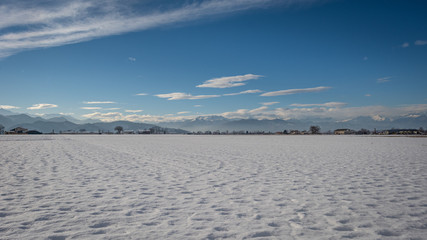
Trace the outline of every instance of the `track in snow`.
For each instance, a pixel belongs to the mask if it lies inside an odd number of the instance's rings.
[[[358,239],[394,238],[399,239],[424,239],[427,234],[427,138],[383,137],[291,136],[177,136],[173,135],[155,136],[0,136],[0,239],[73,239],[77,238],[170,239],[327,239],[353,238]]]

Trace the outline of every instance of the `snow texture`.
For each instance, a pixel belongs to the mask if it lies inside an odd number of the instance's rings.
[[[150,136],[133,135],[121,136],[0,136],[0,239],[254,239],[427,239],[427,138],[332,136],[180,136],[176,135]]]

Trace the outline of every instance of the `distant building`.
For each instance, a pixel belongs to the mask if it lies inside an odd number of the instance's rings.
[[[382,132],[385,135],[410,135],[419,134],[419,130],[415,129],[392,129],[390,130],[386,130]]]
[[[299,130],[290,130],[289,134],[293,135],[297,135],[301,134]]]
[[[4,126],[0,124],[0,134],[4,134]]]
[[[354,131],[350,129],[336,129],[335,131],[334,129],[334,134],[337,135],[345,135],[354,134]]]
[[[149,130],[138,130],[138,134],[151,134],[151,131]]]
[[[42,134],[42,133],[36,130],[30,130],[25,133],[27,134]]]
[[[15,128],[14,128],[6,132],[6,134],[26,134],[28,131],[29,130],[21,127],[17,127]]]

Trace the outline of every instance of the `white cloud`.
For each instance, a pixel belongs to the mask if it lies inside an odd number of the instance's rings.
[[[8,105],[0,105],[0,109],[7,109],[5,110],[12,109],[19,109],[19,107]]]
[[[265,102],[260,104],[267,106],[268,106],[280,103],[281,102]]]
[[[407,42],[403,43],[401,46],[402,48],[406,48],[410,46],[411,45]]]
[[[102,121],[106,121],[109,122],[114,121],[123,120],[123,114],[122,114],[118,112],[114,112],[104,113],[97,112],[93,113],[82,115],[82,117],[94,119],[98,119]]]
[[[223,94],[223,96],[232,96],[245,94],[249,94],[263,92],[260,90],[257,89],[253,90],[248,90],[236,93]]]
[[[125,112],[132,113],[138,113],[144,111],[142,110],[125,110]]]
[[[182,111],[177,113],[179,115],[191,113],[188,111]]]
[[[88,102],[84,102],[84,104],[113,104],[117,102],[109,101],[86,101]]]
[[[86,41],[101,37],[122,34],[127,32],[144,30],[170,24],[194,20],[215,15],[237,12],[278,3],[288,5],[294,5],[304,3],[310,3],[316,0],[284,0],[280,1],[272,0],[210,0],[190,2],[186,1],[167,3],[163,1],[156,5],[155,1],[126,1],[127,5],[118,0],[103,1],[99,0],[88,1],[78,0],[71,0],[67,1],[7,1],[0,6],[0,30],[4,30],[0,37],[0,59],[28,49],[58,46]],[[133,9],[132,4],[139,5],[137,9]]]
[[[227,88],[241,86],[245,85],[244,81],[246,81],[256,79],[257,79],[263,76],[260,75],[249,74],[243,75],[224,77],[211,79],[206,81],[202,84],[195,87],[204,88]]]
[[[247,119],[251,118],[256,119],[282,119],[286,120],[291,119],[303,119],[312,117],[327,118],[332,118],[339,122],[349,121],[350,120],[357,117],[364,116],[380,120],[387,117],[387,118],[400,116],[417,117],[427,112],[427,104],[416,104],[396,107],[374,106],[353,107],[333,108],[320,107],[300,108],[282,108],[270,109],[265,106],[249,110],[250,109],[239,109],[235,111],[221,113],[216,115],[231,119]],[[187,115],[177,116],[173,114],[157,115],[141,115],[135,114],[127,115],[117,112],[112,112],[104,113],[96,112],[94,113],[82,115],[82,117],[96,119],[108,122],[122,120],[140,122],[151,122],[155,123],[162,122],[170,122],[187,120],[191,120],[201,116],[212,116],[212,114],[206,115]]]
[[[352,107],[333,108],[319,107],[297,108],[278,108],[274,109],[262,108],[257,108],[252,110],[244,109],[240,109],[233,112],[226,112],[219,115],[228,118],[239,118],[246,119],[250,118],[259,119],[303,119],[312,117],[325,118],[331,118],[340,121],[347,121],[353,118],[359,117],[361,116],[370,117],[375,120],[379,121],[383,121],[386,117],[391,118],[401,116],[415,116],[427,113],[427,104],[419,104],[415,105],[412,105],[396,107],[374,106]]]
[[[197,117],[198,116],[174,116],[174,114],[167,114],[162,116],[150,115],[141,115],[135,114],[125,115],[121,113],[117,112],[112,112],[106,113],[94,112],[96,113],[86,114],[81,116],[85,118],[97,119],[104,122],[120,121],[121,120],[125,121],[140,122],[151,122],[155,123],[162,122],[180,121],[193,119]]]
[[[416,40],[414,44],[417,45],[427,45],[427,40],[417,40],[417,42]]]
[[[174,92],[176,93],[162,94],[160,94],[154,95],[160,98],[166,98],[169,100],[191,100],[202,99],[211,98],[220,97],[220,95],[198,95],[194,96],[190,94],[178,92]]]
[[[391,81],[391,79],[390,81],[391,77],[382,77],[384,78],[379,78],[377,79],[377,83],[385,83]]]
[[[194,105],[194,107],[202,107],[202,105]]]
[[[316,104],[292,104],[289,106],[298,107],[323,107],[334,108],[343,107],[348,104],[347,103],[339,102],[326,102],[328,103]]]
[[[132,57],[129,57],[128,60],[134,62],[136,61],[136,58]]]
[[[292,89],[276,91],[268,92],[261,94],[261,96],[274,96],[287,95],[300,93],[317,92],[324,91],[329,89],[332,87],[328,87],[320,86],[319,87],[300,89]]]
[[[35,104],[31,107],[29,107],[26,109],[33,110],[46,109],[50,108],[54,108],[58,107],[58,106],[54,104],[50,104],[42,103],[40,104]]]
[[[380,115],[375,115],[371,117],[373,120],[378,121],[384,121],[385,119],[385,117],[381,117]]]
[[[139,93],[135,95],[141,96],[145,96],[149,94],[146,93]]]
[[[103,108],[100,107],[81,107],[81,109],[88,110],[98,110]]]

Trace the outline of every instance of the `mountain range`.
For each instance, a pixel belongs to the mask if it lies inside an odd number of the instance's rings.
[[[319,126],[323,132],[341,128],[345,128],[357,130],[364,128],[370,130],[382,130],[396,128],[427,128],[427,115],[411,115],[394,118],[385,118],[359,117],[345,121],[337,121],[331,118],[292,119],[288,120],[277,119],[269,120],[245,119],[230,119],[219,116],[202,116],[189,120],[173,122],[163,122],[154,124],[146,123],[139,123],[127,121],[101,122],[91,119],[81,120],[65,115],[55,114],[43,115],[43,117],[15,113],[4,109],[0,109],[0,123],[7,130],[17,127],[23,127],[32,130],[36,130],[45,133],[65,131],[79,131],[84,130],[88,132],[114,132],[115,126],[122,126],[124,130],[131,130],[135,131],[153,128],[161,128],[170,133],[180,133],[204,131],[246,131],[255,132],[259,131],[270,132],[274,132],[286,130],[307,130],[312,126]]]
[[[413,128],[417,129],[421,127],[426,128],[427,126],[427,115],[419,115],[415,116],[411,115],[392,119],[390,118],[382,118],[378,121],[371,117],[359,117],[345,121],[337,121],[331,118],[319,118],[297,119],[284,120],[280,119],[267,120],[247,119],[229,119],[219,116],[208,116],[198,117],[192,120],[188,120],[180,122],[176,122],[162,123],[161,125],[165,127],[170,127],[183,129],[189,131],[213,131],[217,130],[222,131],[249,131],[254,132],[258,131],[273,132],[287,130],[308,130],[312,126],[319,126],[322,132],[331,131],[341,128],[345,128],[357,130],[364,128],[370,130],[382,130],[396,128],[402,129],[405,128]]]
[[[2,110],[0,116],[0,124],[7,130],[9,130],[18,127],[22,127],[31,130],[36,130],[45,133],[49,133],[53,132],[57,133],[65,131],[73,131],[77,132],[81,131],[90,132],[114,132],[115,126],[121,126],[125,130],[131,130],[135,131],[142,130],[147,130],[151,128],[155,128],[159,129],[160,127],[154,124],[138,123],[126,121],[102,122],[93,122],[93,120],[87,120],[91,123],[84,123],[85,121],[78,120],[68,116],[55,116],[51,118],[34,117],[26,114],[15,114],[17,115],[10,114],[10,111]],[[170,133],[186,133],[187,131],[179,129],[168,128],[164,128],[161,130]],[[53,116],[51,114],[47,117]],[[6,115],[2,114],[6,113]]]

